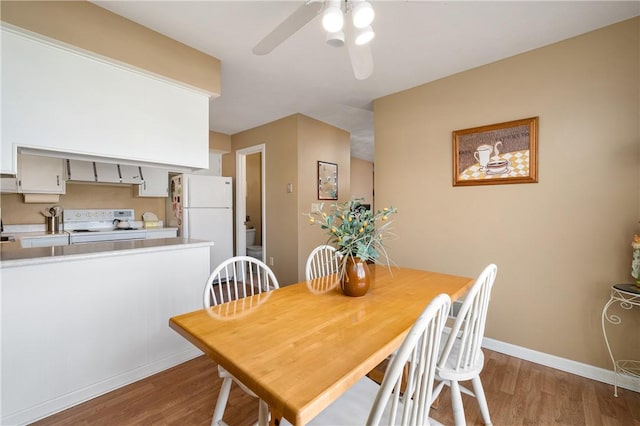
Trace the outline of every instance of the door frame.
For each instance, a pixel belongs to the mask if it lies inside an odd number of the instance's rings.
[[[261,236],[263,256],[263,261],[267,260],[266,227],[267,218],[266,215],[266,150],[265,144],[261,144],[241,149],[236,151],[236,193],[235,197],[236,211],[236,256],[246,256],[246,183],[246,156],[252,154],[261,153],[261,219],[262,223],[261,232]]]

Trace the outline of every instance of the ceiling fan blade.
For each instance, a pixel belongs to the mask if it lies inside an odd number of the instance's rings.
[[[323,1],[314,0],[310,0],[300,7],[292,14],[288,17],[258,43],[252,50],[255,55],[264,55],[269,53],[319,14],[323,6]]]
[[[351,25],[345,25],[347,34],[345,35],[347,48],[355,78],[358,80],[364,80],[371,76],[373,72],[373,59],[370,46],[370,43],[362,45],[355,45],[355,31]]]

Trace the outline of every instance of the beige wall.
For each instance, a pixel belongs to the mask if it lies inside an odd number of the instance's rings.
[[[297,231],[297,192],[287,193],[286,188],[287,183],[295,183],[297,179],[297,116],[293,115],[231,136],[232,152],[223,156],[223,175],[233,177],[235,186],[235,156],[237,150],[261,144],[265,144],[266,206],[266,247],[264,253],[266,259],[273,256],[274,262],[272,268],[277,277],[280,284],[297,282],[297,244],[295,236]]]
[[[86,1],[9,1],[3,0],[0,5],[0,16],[2,21],[123,62],[205,90],[213,94],[220,94],[220,60],[167,37]]]
[[[231,136],[232,144],[232,153],[223,156],[223,175],[235,177],[235,152],[240,149],[260,144],[265,144],[266,180],[266,241],[265,258],[274,257],[273,269],[281,285],[285,285],[297,282],[304,277],[304,263],[309,252],[317,245],[325,242],[326,238],[319,228],[310,226],[304,214],[310,211],[311,203],[317,202],[317,160],[337,162],[339,174],[339,196],[341,201],[348,200],[350,191],[349,133],[300,114],[296,114]],[[290,182],[293,186],[293,193],[287,193],[287,186]]]
[[[298,152],[298,199],[297,216],[298,226],[297,230],[298,240],[298,271],[297,280],[304,280],[304,269],[307,258],[312,249],[327,242],[327,234],[317,226],[310,225],[306,213],[311,212],[311,203],[319,203],[317,189],[318,182],[317,169],[317,161],[324,161],[338,164],[338,202],[349,201],[351,192],[350,179],[351,172],[350,157],[350,133],[309,117],[299,115],[298,141],[299,145]],[[329,212],[332,201],[324,201],[324,210]]]
[[[131,185],[102,185],[78,183],[66,183],[66,194],[61,195],[59,202],[55,204],[67,209],[102,208],[134,208],[137,220],[142,220],[142,213],[149,211],[155,213],[160,220],[165,220],[165,198],[145,198],[133,196],[133,189]],[[2,218],[3,224],[44,224],[44,218],[39,212],[46,207],[50,207],[55,203],[35,204],[24,204],[22,194],[1,194],[0,199],[0,205],[2,209]]]
[[[364,198],[364,203],[371,204],[373,209],[374,197],[373,191],[374,185],[374,164],[371,162],[353,157],[351,157],[351,198]]]
[[[640,231],[640,129],[640,19],[634,19],[374,101],[375,118],[376,204],[398,206],[394,229],[399,238],[389,244],[391,257],[400,265],[475,277],[487,263],[494,262],[500,267],[492,296],[486,335],[497,340],[603,368],[611,368],[601,332],[601,312],[613,283],[630,282],[631,237]],[[466,187],[452,187],[452,132],[456,130],[533,116],[539,116],[539,183]],[[628,325],[626,337],[619,336],[613,344],[637,358],[640,348],[637,318]]]
[[[229,135],[213,131],[209,131],[209,150],[223,153],[227,153],[231,151],[231,136]]]

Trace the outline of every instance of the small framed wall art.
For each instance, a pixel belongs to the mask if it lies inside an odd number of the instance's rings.
[[[318,200],[338,200],[338,164],[321,161],[318,161]]]
[[[536,183],[538,179],[538,117],[532,117],[513,121],[454,131],[453,136],[453,186],[485,185],[519,183]]]

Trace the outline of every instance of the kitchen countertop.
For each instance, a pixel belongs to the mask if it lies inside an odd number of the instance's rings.
[[[46,233],[43,227],[41,230],[39,225],[6,225],[4,231],[0,235],[14,238],[18,242],[24,238],[51,238],[69,235],[72,232],[63,230],[56,233]],[[178,231],[178,227],[154,227],[150,228],[140,228],[150,233],[168,231]]]
[[[176,238],[160,238],[160,239],[124,241],[69,245],[49,247],[21,248],[19,241],[0,243],[0,268],[5,268],[43,264],[57,262],[63,262],[100,257],[136,254],[142,252],[176,250],[180,249],[213,246],[215,242],[199,240]]]

